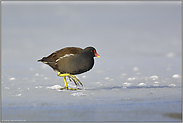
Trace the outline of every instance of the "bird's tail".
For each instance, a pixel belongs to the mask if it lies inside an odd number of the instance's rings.
[[[40,62],[47,63],[48,61],[49,60],[45,57],[44,57],[41,59],[37,61]]]
[[[36,62],[42,62],[42,59],[41,59]]]
[[[38,60],[38,62],[49,63],[54,63],[52,60],[46,57],[41,58],[43,59]]]

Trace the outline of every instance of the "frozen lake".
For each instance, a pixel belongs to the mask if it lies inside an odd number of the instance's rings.
[[[181,30],[181,2],[177,1],[173,2],[126,2],[122,1],[114,2],[63,2],[24,2],[2,1],[2,49],[1,78],[2,104],[1,111],[2,121],[85,121],[182,121],[182,99],[181,95],[182,85],[182,77]],[[64,86],[63,78],[59,77],[49,66],[37,62],[37,60],[52,53],[53,52],[67,46],[77,46],[83,48],[90,46],[94,46],[101,58],[95,58],[95,64],[92,70],[77,76],[84,85],[81,89],[76,91],[64,90],[59,89]],[[69,87],[75,87],[74,83],[69,82]]]
[[[18,77],[19,78],[14,77],[8,72],[3,71],[2,84],[2,120],[14,120],[37,121],[181,121],[180,117],[181,113],[181,78],[179,69],[176,63],[180,64],[180,59],[174,58],[175,59],[163,58],[154,58],[157,62],[152,63],[153,68],[150,66],[145,66],[141,64],[144,59],[139,61],[136,59],[138,63],[133,68],[129,61],[129,63],[123,63],[133,59],[128,58],[120,62],[124,65],[119,66],[114,63],[108,61],[109,65],[113,63],[113,67],[106,68],[98,63],[98,61],[105,61],[101,58],[95,58],[96,64],[91,71],[77,76],[85,86],[80,90],[74,91],[62,90],[58,90],[65,85],[64,84],[63,79],[59,77],[48,67],[40,64],[41,68],[32,68],[23,73],[25,74],[29,74],[30,78]],[[69,82],[69,86],[75,87],[74,83]],[[150,58],[149,62],[153,60]],[[100,67],[95,67],[96,66],[102,66]]]

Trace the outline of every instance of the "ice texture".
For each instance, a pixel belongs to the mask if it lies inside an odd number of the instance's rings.
[[[1,63],[1,121],[26,121],[35,122],[44,121],[51,122],[78,121],[85,121],[130,122],[151,122],[165,121],[174,122],[181,122],[182,106],[182,99],[181,95],[182,83],[182,47],[181,5],[180,1],[107,1],[5,1],[1,3]],[[93,68],[89,71],[80,75],[76,75],[84,85],[75,87],[75,84],[67,79],[69,87],[76,88],[80,88],[76,91],[66,90],[60,90],[64,85],[63,78],[59,77],[48,65],[36,61],[47,56],[56,51],[62,48],[72,46],[84,48],[90,46],[95,47],[101,58],[94,58],[95,62]]]

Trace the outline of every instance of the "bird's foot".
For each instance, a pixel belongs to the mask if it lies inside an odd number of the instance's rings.
[[[63,89],[70,90],[78,90],[78,88],[75,88],[63,87],[64,88],[60,88],[60,90],[65,90]]]
[[[61,90],[65,89],[70,90],[77,90],[79,89],[69,88],[68,87],[68,83],[67,85],[66,77],[68,77],[70,81],[72,80],[75,84],[76,86],[80,85],[83,86],[83,85],[77,77],[73,75],[68,73],[64,74],[61,74],[59,71],[57,74],[58,76],[63,77],[65,85],[65,87],[61,88]]]
[[[68,76],[68,77],[70,81],[72,80],[75,84],[76,86],[80,85],[83,86],[83,85],[77,77],[73,75],[72,75]]]
[[[70,81],[72,80],[74,82],[76,86],[80,84],[82,87],[83,85],[77,77],[73,75],[68,73],[62,74],[59,72],[56,74],[61,77],[68,77]]]

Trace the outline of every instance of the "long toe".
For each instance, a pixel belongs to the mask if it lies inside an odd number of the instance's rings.
[[[80,84],[73,78],[72,79],[69,75],[70,82],[72,80],[75,84],[76,86]]]
[[[79,89],[73,88],[69,88],[66,90],[77,90]]]
[[[79,88],[75,88],[63,87],[64,88],[60,88],[60,90],[65,90],[63,89],[70,90],[79,90],[77,89],[81,90]]]
[[[79,83],[80,83],[81,86],[83,86],[83,84],[80,82],[80,80],[75,76],[74,75],[70,75],[70,76],[79,85]],[[79,83],[78,82],[79,82]]]
[[[64,87],[59,89],[62,90],[67,89],[68,91],[68,87]]]

